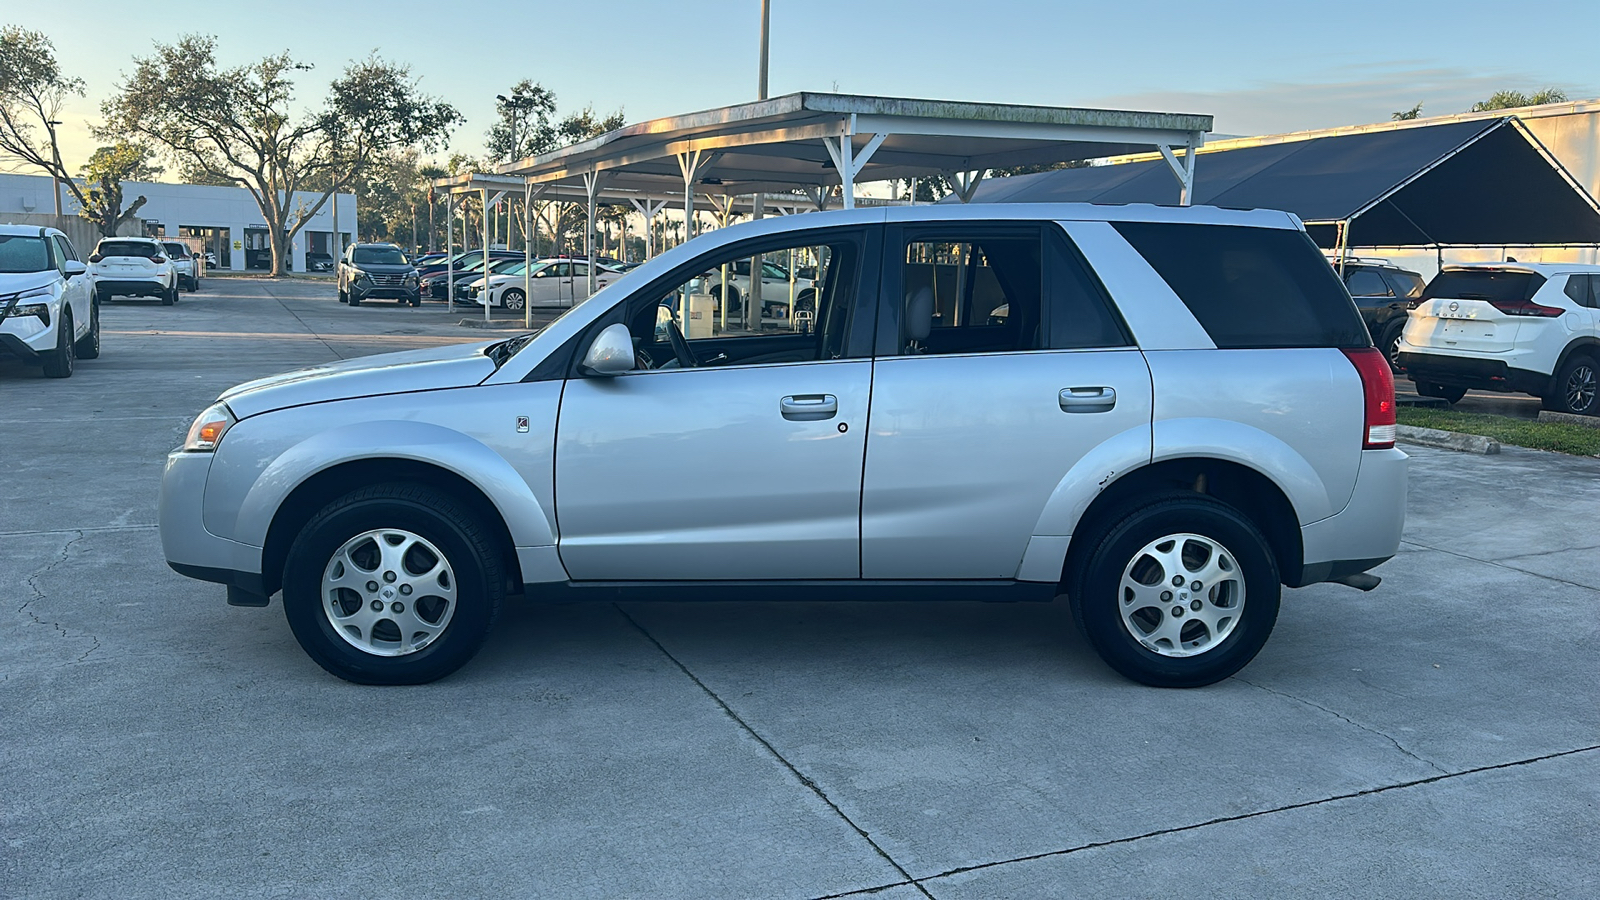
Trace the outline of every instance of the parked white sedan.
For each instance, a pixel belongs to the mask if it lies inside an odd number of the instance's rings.
[[[567,307],[588,298],[589,263],[585,260],[555,259],[535,260],[532,268],[525,277],[525,266],[518,262],[488,277],[486,290],[482,281],[475,285],[472,300],[478,304],[520,311],[529,301],[529,289],[533,306]],[[602,288],[622,277],[624,273],[603,265],[596,264],[596,286]]]

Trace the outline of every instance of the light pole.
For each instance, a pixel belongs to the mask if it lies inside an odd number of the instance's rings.
[[[768,99],[768,73],[770,22],[770,0],[761,0],[761,16],[759,46],[758,100]]]
[[[514,162],[519,159],[517,135],[519,120],[520,108],[513,99],[509,99],[504,95],[496,95],[496,99],[506,105],[511,115],[509,161]]]
[[[58,171],[60,166],[59,152],[57,146],[55,127],[64,124],[59,120],[47,120],[46,124],[50,137],[54,166],[51,173],[52,177],[54,215],[59,219],[63,214]]]

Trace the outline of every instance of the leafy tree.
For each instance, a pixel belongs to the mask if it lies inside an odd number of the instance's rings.
[[[1477,112],[1563,102],[1569,99],[1563,90],[1553,87],[1549,87],[1528,95],[1514,90],[1497,91],[1489,99],[1474,104],[1470,111]]]
[[[552,121],[556,108],[556,96],[542,85],[525,78],[516,84],[503,99],[497,97],[496,108],[499,118],[486,134],[486,156],[490,162],[509,162],[549,151],[557,146],[557,133]]]
[[[81,207],[88,205],[83,192],[70,176],[60,156],[56,130],[62,105],[71,96],[85,96],[85,84],[81,79],[64,75],[57,62],[53,43],[42,33],[7,24],[0,31],[0,159],[9,159],[43,171],[67,186]]]
[[[120,142],[109,146],[102,146],[95,150],[81,170],[81,175],[85,183],[84,198],[78,215],[94,223],[103,237],[116,236],[119,226],[130,220],[147,201],[142,194],[124,208],[123,181],[149,181],[159,176],[164,169],[152,163],[150,149],[137,144]]]
[[[401,147],[437,147],[463,118],[452,106],[422,94],[407,68],[372,57],[349,65],[331,87],[321,110],[295,112],[294,76],[311,68],[283,52],[240,66],[224,67],[217,61],[215,37],[188,35],[171,44],[156,44],[153,55],[136,58],[134,71],[102,107],[110,130],[125,137],[146,139],[184,170],[247,189],[255,200],[268,227],[274,273],[286,272],[288,244],[337,191],[349,189],[382,156]]]
[[[1422,101],[1418,103],[1408,110],[1392,112],[1391,119],[1395,121],[1405,121],[1414,120],[1420,118],[1423,105]]]

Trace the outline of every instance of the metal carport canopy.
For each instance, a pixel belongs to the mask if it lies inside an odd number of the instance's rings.
[[[1326,248],[1361,247],[1600,244],[1600,206],[1515,116],[1414,124],[1404,122],[1319,133],[1221,142],[1201,152],[1192,198],[1195,203],[1235,208],[1270,208],[1296,213],[1318,244]],[[1080,202],[1173,204],[1179,201],[1160,159],[1146,159],[987,181],[975,194],[974,202]]]
[[[587,192],[615,188],[650,193],[744,195],[842,186],[844,206],[854,206],[854,183],[944,174],[968,197],[988,169],[1089,159],[1158,149],[1171,165],[1169,179],[1181,193],[1192,178],[1192,152],[1174,153],[1199,148],[1212,125],[1212,116],[947,101],[802,92],[759,101],[634,124],[572,146],[497,167],[498,174],[522,176],[534,184],[583,185]]]

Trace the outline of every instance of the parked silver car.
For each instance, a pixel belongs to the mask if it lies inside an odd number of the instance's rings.
[[[1231,676],[1258,653],[1278,617],[1280,589],[1331,580],[1370,589],[1369,570],[1397,552],[1403,519],[1407,457],[1396,449],[1392,376],[1342,285],[1290,214],[1129,206],[1006,204],[860,210],[769,219],[717,230],[658,257],[535,333],[496,342],[355,359],[239,385],[202,413],[165,467],[159,523],[168,563],[180,573],[228,585],[229,603],[259,606],[280,589],[291,628],[308,653],[333,674],[362,683],[421,683],[452,673],[479,650],[505,597],[1050,599],[1064,591],[1089,642],[1119,673],[1152,685],[1197,686]],[[700,275],[730,261],[793,251],[818,260],[816,317],[739,323],[713,313]]]

